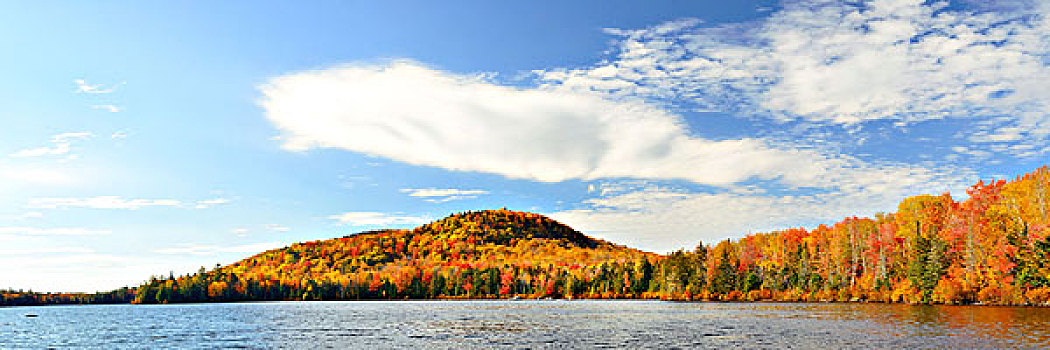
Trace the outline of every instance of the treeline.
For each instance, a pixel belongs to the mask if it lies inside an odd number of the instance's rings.
[[[830,226],[822,225],[812,230],[796,229],[751,235],[736,241],[724,241],[712,246],[701,245],[691,252],[681,251],[668,255],[661,265],[671,278],[661,293],[666,298],[695,300],[862,301],[957,304],[1042,305],[1050,301],[1050,174],[1046,166],[1011,181],[980,182],[970,188],[966,201],[955,201],[950,195],[910,197],[901,202],[896,213],[880,214],[872,218],[849,218]]]
[[[154,280],[139,288],[134,303],[165,303],[260,300],[359,300],[382,299],[474,299],[519,297],[532,298],[655,298],[660,297],[649,288],[653,285],[655,266],[647,260],[643,259],[633,263],[610,263],[588,268],[575,268],[562,266],[530,267],[507,266],[479,268],[468,266],[435,269],[430,272],[416,270],[409,274],[366,273],[345,279],[319,279],[307,278],[292,282],[282,282],[245,278],[219,271],[199,273],[174,279]]]
[[[88,293],[38,293],[30,291],[12,290],[0,290],[0,306],[25,306],[48,305],[81,304],[117,304],[128,303],[132,301],[135,295],[135,289],[122,288],[110,292]]]

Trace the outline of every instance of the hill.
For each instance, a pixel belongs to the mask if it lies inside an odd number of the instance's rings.
[[[366,232],[334,239],[301,243],[284,248],[267,251],[213,271],[165,280],[154,279],[139,289],[134,302],[142,303],[230,300],[296,300],[402,298],[488,298],[516,296],[537,297],[639,297],[648,291],[657,255],[591,238],[563,224],[538,214],[501,209],[460,213],[410,230],[383,230]]]

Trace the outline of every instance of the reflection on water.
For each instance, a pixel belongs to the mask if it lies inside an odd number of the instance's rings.
[[[1050,348],[1050,308],[950,306],[922,306],[867,304],[693,303],[641,301],[413,301],[409,302],[303,302],[137,306],[123,305],[97,306],[61,306],[0,309],[0,348],[81,347],[122,348],[211,348],[220,347],[279,348],[354,347],[385,348],[427,347],[432,348],[546,348],[550,347],[705,348],[741,347],[746,348]]]

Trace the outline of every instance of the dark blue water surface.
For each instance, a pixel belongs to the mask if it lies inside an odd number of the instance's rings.
[[[740,348],[1050,348],[1050,309],[967,306],[924,306],[864,304],[700,303],[681,303],[646,301],[552,301],[401,301],[379,302],[296,302],[213,304],[66,306],[0,308],[0,348],[372,348]]]

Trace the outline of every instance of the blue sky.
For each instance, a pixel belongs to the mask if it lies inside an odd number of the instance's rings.
[[[380,227],[411,227],[458,211],[505,207],[547,214],[595,236],[657,252],[768,230],[836,221],[843,216],[892,211],[903,196],[950,191],[958,197],[977,179],[1017,175],[1046,163],[1050,134],[1050,20],[1050,8],[1037,2],[999,2],[995,8],[977,2],[927,3],[909,0],[879,0],[857,3],[811,1],[481,2],[317,2],[292,4],[277,2],[29,2],[0,4],[0,196],[0,286],[51,291],[92,291],[134,285],[154,274],[184,273],[299,241],[329,238]]]

